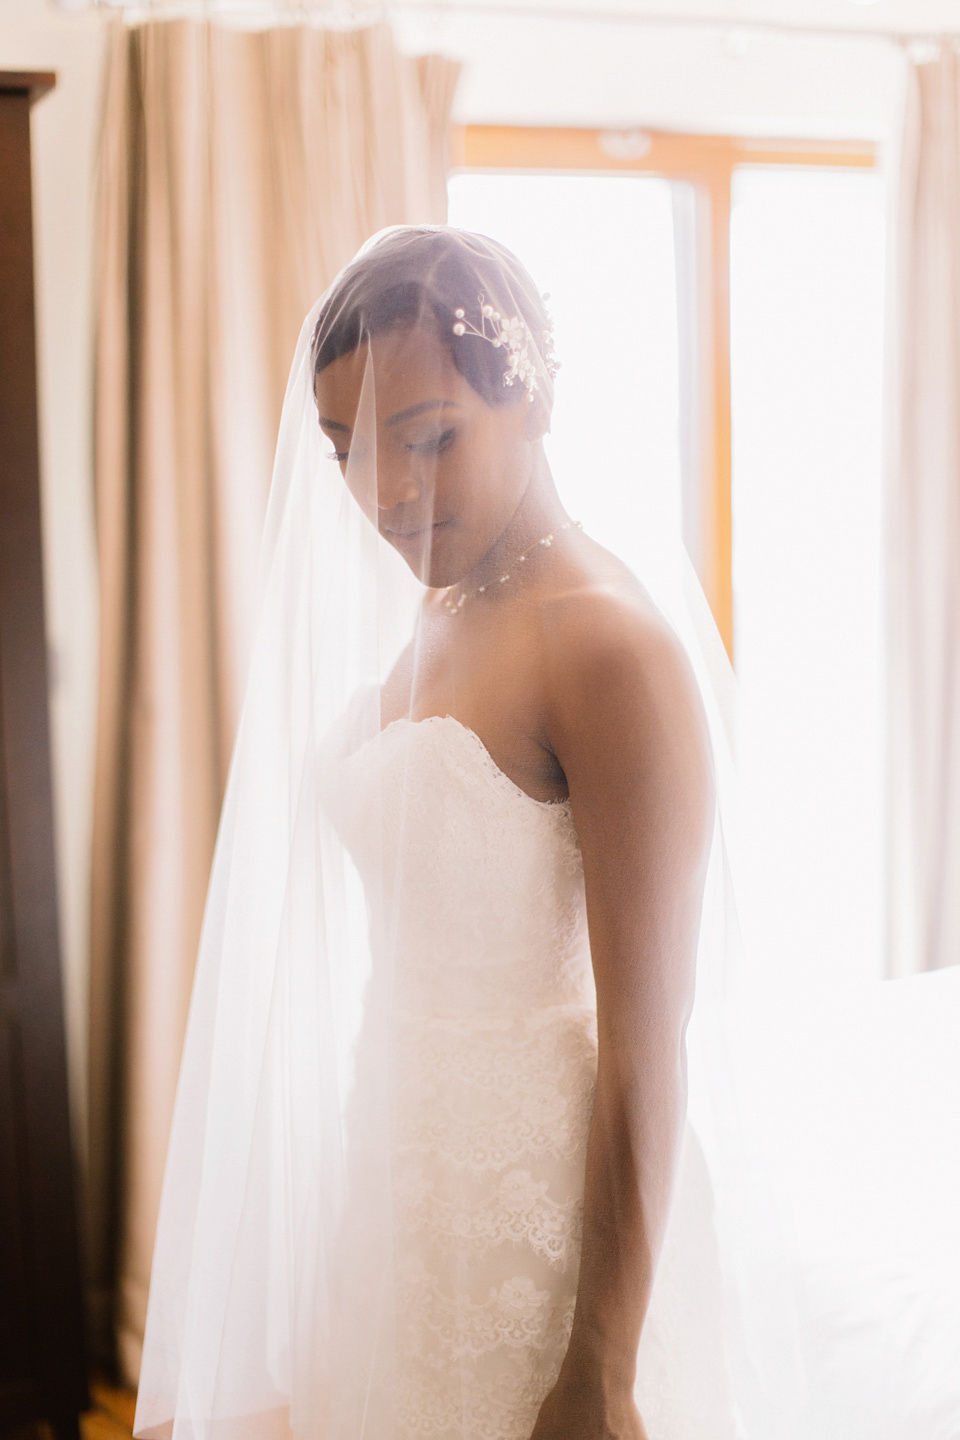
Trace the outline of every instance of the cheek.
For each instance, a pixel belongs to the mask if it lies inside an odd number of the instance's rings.
[[[529,451],[517,429],[512,412],[504,416],[497,416],[489,424],[472,457],[471,469],[489,497],[500,496],[506,499],[515,495],[518,487],[522,488],[527,476]]]
[[[340,469],[348,489],[360,508],[371,520],[376,521],[378,510],[378,490],[376,465],[372,454],[366,454],[360,447],[353,445],[348,461],[341,464]]]

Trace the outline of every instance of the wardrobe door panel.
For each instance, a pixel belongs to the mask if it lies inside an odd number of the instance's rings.
[[[51,1421],[60,1435],[75,1433],[78,1412],[87,1404],[75,1198],[74,1158],[70,1132],[55,865],[41,536],[31,203],[30,106],[53,83],[53,76],[0,73],[0,1429],[40,1419]]]

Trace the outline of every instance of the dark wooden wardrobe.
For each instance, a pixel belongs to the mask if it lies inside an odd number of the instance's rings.
[[[0,1434],[45,1419],[59,1437],[78,1436],[78,1415],[87,1403],[75,1206],[74,1159],[70,1136],[55,867],[41,539],[31,199],[30,106],[54,84],[53,75],[0,73]]]

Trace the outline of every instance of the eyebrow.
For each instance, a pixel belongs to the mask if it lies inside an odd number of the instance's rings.
[[[458,403],[448,400],[433,399],[421,402],[397,413],[389,418],[385,423],[389,426],[395,425],[433,409],[462,408]]]
[[[462,408],[460,404],[451,400],[431,399],[419,403],[397,413],[386,420],[386,425],[393,426],[433,409]],[[345,434],[350,434],[350,427],[340,422],[321,416],[318,422],[323,428]]]

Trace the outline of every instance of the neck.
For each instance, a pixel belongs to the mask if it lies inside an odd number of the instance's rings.
[[[569,520],[558,495],[544,455],[540,450],[534,463],[528,483],[514,513],[500,534],[471,572],[463,577],[455,589],[462,594],[470,593],[494,581],[516,561],[518,556]]]

